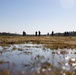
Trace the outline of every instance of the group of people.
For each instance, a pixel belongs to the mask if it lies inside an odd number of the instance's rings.
[[[41,34],[41,32],[39,31],[37,32],[36,30],[35,34],[36,36],[40,36]]]
[[[39,31],[37,32],[36,30],[35,35],[36,36],[40,36],[41,34],[41,32]],[[26,34],[25,30],[24,32],[23,30],[23,36],[27,35]]]

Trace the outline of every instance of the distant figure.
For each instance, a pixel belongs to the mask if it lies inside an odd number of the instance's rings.
[[[64,36],[66,36],[66,32],[64,32]]]
[[[64,36],[68,36],[69,34],[69,32],[64,32]]]
[[[52,31],[52,37],[54,35],[54,31]]]
[[[23,32],[23,36],[27,35],[26,34],[24,30]]]
[[[47,33],[47,36],[49,36],[49,33]]]
[[[67,32],[67,36],[69,36],[69,32]]]
[[[40,37],[41,33],[39,30],[39,35]]]
[[[37,30],[35,33],[35,36],[37,36]]]

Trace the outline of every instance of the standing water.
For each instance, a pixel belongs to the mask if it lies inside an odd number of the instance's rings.
[[[60,71],[60,73],[63,71],[65,71],[73,73],[74,70],[75,72],[76,68],[76,51],[75,49],[71,50],[73,49],[64,49],[52,50],[48,48],[45,48],[44,45],[40,44],[17,44],[13,45],[7,46],[4,47],[0,46],[0,73],[5,70],[7,70],[11,75],[16,74],[14,75],[18,74],[25,75],[25,73],[27,74],[37,72],[38,74],[45,71],[52,71],[52,72],[56,70]]]

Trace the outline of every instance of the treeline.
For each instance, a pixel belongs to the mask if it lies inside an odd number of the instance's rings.
[[[0,31],[0,36],[18,36],[20,34],[12,33],[2,32],[2,34]]]
[[[53,34],[56,36],[76,36],[76,32],[74,30],[73,32],[70,32],[58,33]]]
[[[33,34],[27,34],[24,30],[22,34],[22,35],[21,34],[13,33],[1,32],[0,31],[0,36],[71,36],[76,36],[76,32],[75,31],[69,32],[59,33],[61,32],[57,33],[54,33],[54,31],[50,32],[52,33],[42,34],[41,31],[35,31],[35,33]]]
[[[69,32],[59,33],[61,32],[57,33],[53,33],[55,32],[53,31],[50,33],[45,34],[41,34],[41,32],[39,31],[37,32],[36,30],[35,34],[29,36],[35,36],[33,35],[38,36],[76,36],[76,32],[75,31]],[[28,36],[30,35],[25,33],[27,32],[24,31],[23,32],[23,36]]]

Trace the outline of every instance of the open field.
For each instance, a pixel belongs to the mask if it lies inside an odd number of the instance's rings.
[[[67,37],[61,36],[0,36],[0,45],[3,46],[13,44],[26,43],[30,42],[40,44],[45,44],[45,46],[52,49],[55,49],[62,48],[60,49],[65,48],[72,48],[72,49],[76,48],[76,37],[68,36]]]

